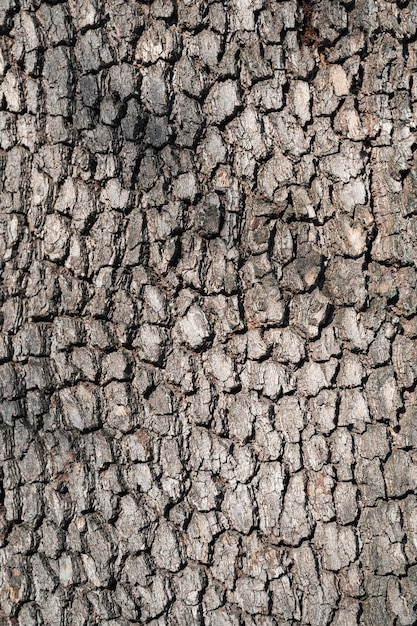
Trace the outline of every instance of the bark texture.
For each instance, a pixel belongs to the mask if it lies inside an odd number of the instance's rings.
[[[416,115],[417,99],[417,2],[378,0],[231,0],[222,2],[197,0],[63,0],[0,0],[1,255],[0,426],[1,493],[0,528],[1,624],[24,626],[151,624],[155,626],[416,625],[417,571],[417,288],[416,259],[417,207]]]

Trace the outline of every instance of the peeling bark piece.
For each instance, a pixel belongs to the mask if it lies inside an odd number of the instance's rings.
[[[122,188],[120,181],[118,179],[112,178],[106,184],[100,196],[100,200],[104,205],[108,205],[114,209],[121,210],[126,209],[129,199],[129,191]]]
[[[354,529],[350,527],[340,527],[335,522],[327,523],[318,522],[314,536],[314,543],[321,551],[324,568],[333,571],[337,571],[347,566],[355,560],[357,556],[357,539]]]
[[[83,432],[96,428],[100,425],[99,390],[92,385],[85,384],[81,383],[74,388],[67,388],[60,391],[59,396],[63,411],[68,424]]]
[[[181,544],[178,540],[177,534],[173,526],[167,523],[160,523],[155,533],[154,540],[152,546],[152,555],[156,565],[171,572],[178,572],[183,562],[182,548]]]
[[[307,487],[307,495],[310,506],[310,511],[312,520],[316,521],[320,520],[326,522],[331,521],[335,516],[335,507],[333,501],[333,497],[332,493],[335,487],[335,482],[332,477],[326,474],[326,467],[322,471],[316,472],[309,472]]]
[[[339,428],[332,433],[330,441],[331,441],[331,459],[336,468],[336,472],[338,480],[351,480],[353,477],[352,469],[354,464],[353,445],[353,438],[349,431],[345,428]]]
[[[235,165],[236,170],[241,176],[248,177],[253,177],[256,160],[266,155],[267,150],[263,136],[259,117],[254,107],[247,107],[240,116],[228,124],[227,129],[228,135],[236,150]]]
[[[251,438],[253,431],[254,414],[255,414],[254,408],[250,396],[245,394],[240,393],[238,396],[232,396],[227,413],[227,419],[229,434],[230,437],[244,443]]]
[[[366,296],[365,279],[362,259],[354,259],[333,258],[326,269],[324,286],[323,291],[331,300],[336,306],[356,306],[359,310],[363,306]]]
[[[340,369],[337,378],[338,385],[342,387],[360,387],[365,376],[365,371],[361,360],[359,356],[349,352],[344,354],[340,364]]]
[[[190,348],[197,350],[205,346],[212,336],[211,328],[207,319],[202,309],[197,305],[193,305],[188,311],[184,318],[179,323],[179,328],[182,336]]]
[[[239,548],[236,534],[232,532],[227,531],[215,541],[214,552],[214,561],[213,574],[215,578],[223,583],[227,589],[232,589],[235,569],[238,556]]]
[[[265,129],[269,140],[268,145],[274,148],[275,155],[271,160],[267,162],[264,173],[268,173],[269,179],[266,184],[270,186],[273,181],[281,183],[285,181],[290,182],[291,175],[290,174],[292,165],[291,160],[287,160],[284,155],[287,154],[294,159],[297,160],[303,155],[307,154],[309,149],[309,141],[303,132],[296,119],[288,114],[284,116],[282,112],[277,113],[273,112],[264,118]],[[298,193],[301,197],[300,206],[303,196],[309,196],[304,188],[296,188]]]
[[[128,383],[116,381],[112,381],[105,387],[104,394],[106,401],[107,408],[106,415],[106,422],[109,427],[124,432],[128,432],[136,425],[138,417],[138,411],[134,396],[132,396],[132,388]]]
[[[237,609],[231,609],[222,607],[215,610],[209,612],[206,619],[208,626],[238,626],[239,622],[239,614]]]
[[[293,167],[291,161],[281,154],[278,154],[273,157],[260,169],[258,177],[258,184],[260,192],[269,200],[273,202],[278,199],[282,184],[288,182],[291,178],[293,174]]]
[[[41,447],[36,442],[32,442],[20,463],[20,471],[23,481],[29,483],[41,480],[43,471],[44,460]]]
[[[343,105],[336,115],[335,122],[335,130],[343,135],[348,137],[353,140],[363,140],[365,137],[365,132],[361,123],[360,117],[354,102],[353,98],[347,98]]]
[[[324,227],[324,231],[326,235],[326,240],[333,246],[335,246],[337,252],[345,256],[354,257],[362,256],[366,250],[367,231],[362,223],[358,220],[354,220],[347,215],[335,215],[335,217],[327,222]]]
[[[165,612],[172,601],[172,594],[167,576],[166,575],[160,574],[156,574],[152,579],[151,585],[136,587],[136,592],[137,602],[143,607],[141,611],[141,619],[145,619],[150,625],[153,621],[158,623],[155,618]]]
[[[240,96],[235,81],[227,80],[224,82],[215,84],[210,91],[206,99],[203,110],[213,124],[220,124],[226,121],[234,115],[241,103]]]
[[[353,307],[345,307],[335,313],[335,323],[339,331],[339,338],[343,341],[347,342],[348,347],[355,350],[364,351],[367,349],[374,337],[373,332],[365,327],[360,317]]]
[[[311,356],[315,362],[323,362],[329,360],[330,357],[335,356],[339,356],[341,352],[340,342],[338,340],[334,326],[330,326],[323,329],[320,335],[320,338],[315,341],[311,346]]]
[[[393,614],[397,616],[401,625],[410,625],[414,623],[417,617],[417,614],[411,601],[409,601],[410,592],[407,588],[407,583],[405,583],[404,588],[397,581],[390,579],[388,583],[387,594],[387,603]]]
[[[345,141],[341,146],[341,152],[336,155],[322,157],[322,166],[323,172],[336,182],[340,181],[347,183],[352,179],[356,178],[361,174],[362,168],[362,163],[359,151],[359,146],[352,142]]]
[[[216,514],[212,511],[207,513],[201,512],[194,512],[187,530],[186,542],[187,546],[187,554],[189,558],[194,559],[204,564],[208,564],[210,559],[212,543],[214,537],[220,530],[220,526]]]
[[[184,599],[185,605],[198,606],[201,594],[207,585],[207,577],[205,571],[202,567],[194,567],[188,566],[175,578],[175,587],[177,591],[177,597]]]
[[[144,138],[146,144],[153,148],[160,149],[167,145],[171,134],[171,129],[165,116],[157,116],[151,115],[146,126]]]
[[[301,394],[307,396],[315,396],[323,389],[331,387],[333,378],[336,370],[336,363],[335,359],[332,359],[328,362],[323,364],[319,363],[310,362],[303,365],[298,372],[298,386]]]
[[[307,469],[312,469],[313,471],[317,471],[321,470],[328,460],[329,456],[329,452],[326,440],[322,435],[313,435],[310,439],[306,439],[303,443],[302,450],[303,448],[303,456],[305,459],[305,465]]]
[[[233,360],[228,356],[225,353],[222,349],[217,348],[207,355],[207,368],[209,372],[225,390],[230,392],[238,388],[239,384],[239,381]]]
[[[284,490],[284,481],[285,477],[282,465],[277,461],[272,463],[262,463],[258,475],[258,482],[255,495],[258,507],[259,522],[259,526],[262,533],[274,542],[278,543],[281,537],[280,528],[280,517],[282,509]]]
[[[368,459],[379,458],[383,461],[388,457],[390,450],[387,427],[380,424],[367,425],[366,431],[360,435],[355,435],[355,443],[360,456]]]
[[[154,65],[149,66],[145,71],[142,78],[141,91],[141,99],[143,103],[149,110],[151,112],[157,115],[163,115],[167,113],[167,88],[165,80],[165,67],[163,63],[159,62]]]
[[[213,69],[218,64],[218,60],[221,49],[221,37],[216,33],[210,30],[203,30],[196,34],[190,41],[189,52],[191,55],[199,57],[203,63],[211,69]]]
[[[354,522],[358,514],[358,492],[356,487],[351,483],[344,482],[336,485],[334,495],[334,499],[336,514],[336,519],[339,524],[345,525]]]
[[[290,578],[286,575],[285,575],[277,579],[272,580],[269,587],[271,592],[274,613],[280,618],[288,621],[283,623],[291,623],[292,619],[301,619],[301,613],[299,601],[296,593],[295,586],[291,584]]]
[[[324,574],[319,578],[314,552],[311,547],[306,544],[302,544],[299,549],[290,551],[290,554],[294,564],[293,566],[295,587],[303,597],[303,602],[301,606],[301,620],[310,623],[318,624],[322,621],[326,622],[329,618],[336,600],[334,587],[331,583],[332,573]],[[321,602],[316,602],[319,597]]]
[[[280,522],[281,526],[281,537],[285,545],[294,546],[298,546],[302,540],[308,538],[311,532],[311,526],[306,509],[306,494],[305,477],[302,473],[298,473],[291,477],[285,493],[281,518]]]
[[[216,507],[221,492],[217,480],[216,483],[212,477],[211,472],[207,471],[200,472],[197,472],[193,478],[193,483],[188,496],[192,507],[198,511],[205,512],[214,511]]]
[[[398,420],[398,411],[402,406],[402,404],[394,374],[394,367],[387,366],[374,370],[370,375],[366,385],[366,389],[370,410],[374,419],[387,422],[395,426]]]
[[[68,249],[69,239],[69,230],[67,221],[58,215],[52,214],[53,215],[48,215],[45,221],[44,232],[45,232],[44,239],[45,252],[47,256],[51,261],[58,262],[62,261],[65,257]]]
[[[390,456],[384,466],[384,475],[386,483],[387,493],[388,497],[400,497],[411,491],[415,488],[415,482],[417,478],[417,465],[412,455],[404,450],[393,450]]]
[[[393,436],[394,444],[400,448],[416,448],[417,440],[417,415],[415,394],[413,393],[406,399],[405,406],[405,412],[400,417],[399,424],[400,428],[398,433]]]
[[[415,517],[416,507],[414,495],[410,495],[400,504],[402,516],[403,516],[403,530],[407,537],[411,537],[411,541],[406,544],[404,548],[408,562],[412,562],[414,559],[417,552],[416,537],[416,515]],[[415,569],[412,577],[410,577],[409,583],[410,587],[416,586]]]
[[[113,564],[115,556],[117,552],[113,528],[109,525],[97,515],[92,515],[88,517],[87,525],[88,529],[86,536],[89,547],[90,555],[81,555],[86,567],[87,571],[91,571],[92,576],[95,580],[97,586],[107,586],[111,580],[113,572]]]
[[[319,335],[319,330],[326,320],[329,305],[329,301],[317,288],[310,294],[304,294],[293,297],[290,316],[290,322],[304,333],[308,337],[313,339]]]
[[[279,326],[283,321],[285,314],[285,303],[282,298],[278,283],[271,274],[247,292],[245,299],[246,316],[251,327],[252,326],[273,324]]]
[[[254,521],[254,512],[253,514],[254,500],[252,490],[246,485],[238,484],[234,490],[226,492],[223,504],[223,510],[229,521],[231,529],[247,535],[253,527]]]
[[[358,459],[355,471],[355,475],[361,496],[361,499],[365,506],[374,506],[378,499],[385,498],[386,496],[386,487],[383,474],[381,468],[381,463],[379,459],[366,460],[364,459]]]
[[[293,292],[301,292],[312,287],[316,284],[322,269],[323,257],[319,251],[312,246],[307,245],[299,247],[299,258],[293,261],[283,269],[282,282],[283,288]],[[311,207],[313,211],[315,210]]]
[[[415,269],[408,267],[399,269],[396,274],[396,280],[399,296],[397,306],[398,312],[406,317],[414,316],[417,312],[417,301],[416,288],[417,282]],[[401,258],[405,260],[404,255],[401,253]]]
[[[310,399],[308,403],[309,412],[313,423],[318,431],[326,435],[330,434],[336,427],[336,417],[339,399],[337,392],[332,390],[322,390],[318,395]],[[338,419],[338,424],[340,424],[340,415]]]
[[[268,220],[257,217],[252,218],[254,219],[248,220],[246,229],[243,235],[243,241],[248,251],[253,254],[263,254],[267,252],[271,235],[272,227]]]
[[[163,358],[165,353],[166,331],[158,326],[149,324],[143,324],[139,330],[138,337],[134,340],[133,345],[138,348],[138,355],[143,361],[152,363],[156,365],[160,364]]]
[[[176,85],[189,96],[196,98],[200,98],[209,85],[209,77],[202,67],[196,67],[192,60],[187,56],[183,56],[177,63],[174,72],[174,84]]]
[[[310,88],[308,83],[304,81],[294,81],[290,89],[290,102],[295,114],[304,126],[311,118],[311,108],[310,104],[311,99]]]
[[[292,473],[299,472],[302,468],[301,449],[301,445],[298,443],[294,443],[286,442],[284,449],[284,453],[282,458],[285,467],[291,475]]]
[[[414,384],[417,376],[417,355],[415,342],[399,334],[395,339],[393,345],[393,353],[392,357],[398,383],[401,388],[409,388],[415,385]]]
[[[364,395],[359,389],[342,390],[339,411],[338,424],[342,426],[347,426],[352,425],[355,430],[360,433],[364,432],[366,428],[366,424],[371,422],[369,411],[368,404]]]
[[[261,335],[258,329],[253,329],[248,332],[247,337],[247,354],[248,358],[252,360],[259,361],[266,357],[268,353],[268,349],[266,344],[263,340]]]
[[[248,614],[268,615],[269,595],[265,589],[265,583],[259,579],[243,576],[237,580],[235,592],[231,594],[231,600],[236,602],[237,605]]]
[[[274,359],[280,362],[298,364],[305,358],[305,347],[301,337],[297,333],[290,329],[285,329],[279,330],[273,329],[267,331],[264,336],[266,343],[272,346]]]
[[[121,498],[120,505],[120,514],[115,525],[117,531],[123,542],[129,551],[134,552],[148,548],[153,537],[153,533],[150,526],[154,519],[149,509],[143,506],[139,507],[135,498],[130,495],[126,495]]]
[[[403,531],[401,525],[401,512],[397,503],[391,502],[381,502],[374,508],[370,508],[362,515],[360,526],[361,537],[364,543],[364,561],[373,567],[374,571],[379,575],[395,574],[396,576],[403,574],[406,562],[402,544],[403,540]]]
[[[334,64],[330,66],[329,70],[330,78],[336,96],[345,96],[349,94],[350,88],[349,79],[344,68],[342,66]]]
[[[93,29],[85,32],[78,40],[76,48],[76,56],[81,66],[83,73],[98,71],[113,61],[112,52],[109,45],[104,41],[102,30]]]
[[[191,147],[195,145],[197,137],[200,133],[202,126],[202,119],[200,107],[198,105],[193,99],[180,95],[176,100],[175,105],[176,121],[177,143],[183,146]]]
[[[300,441],[300,434],[304,427],[305,423],[305,415],[303,410],[303,406],[298,398],[294,396],[286,396],[279,401],[275,410],[276,419],[275,420],[275,426],[277,429],[282,431],[287,440],[294,443]]]

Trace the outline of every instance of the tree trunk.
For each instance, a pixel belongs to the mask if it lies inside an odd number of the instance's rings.
[[[76,0],[1,0],[0,5],[1,275],[0,393],[1,397],[0,455],[2,480],[0,530],[1,624],[70,626],[145,624],[175,626],[416,625],[417,571],[417,277],[416,273],[417,165],[414,157],[417,101],[417,2],[377,0],[226,0]]]

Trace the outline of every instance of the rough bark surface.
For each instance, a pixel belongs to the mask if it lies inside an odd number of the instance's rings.
[[[222,2],[197,0],[70,0],[66,1],[0,0],[1,257],[0,424],[1,495],[0,526],[1,623],[23,626],[151,624],[161,626],[411,625],[417,623],[417,289],[417,162],[414,155],[417,99],[417,2],[378,0],[231,0]]]

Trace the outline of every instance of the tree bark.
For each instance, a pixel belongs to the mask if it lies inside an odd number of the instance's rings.
[[[23,626],[151,624],[161,626],[411,625],[417,623],[417,391],[416,196],[417,2],[378,0],[228,0],[102,0],[3,0],[0,4],[0,193],[1,219],[0,450],[2,486],[0,493],[0,623]]]

